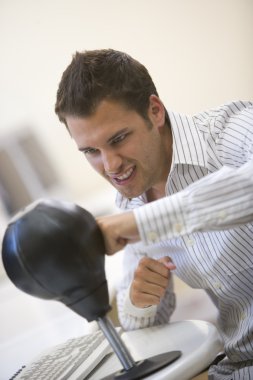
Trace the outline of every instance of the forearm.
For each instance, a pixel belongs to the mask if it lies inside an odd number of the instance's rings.
[[[241,225],[253,221],[253,160],[237,169],[233,169],[228,167],[224,167],[217,172],[207,176],[180,192],[151,203],[134,210],[135,219],[137,224],[140,237],[143,243],[148,245],[158,241],[169,239],[198,231],[207,231],[227,229]]]

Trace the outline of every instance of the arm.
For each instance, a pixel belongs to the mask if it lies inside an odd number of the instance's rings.
[[[253,221],[253,155],[250,161],[238,168],[231,168],[224,166],[220,170],[201,179],[182,191],[171,196],[150,203],[128,212],[111,216],[102,217],[97,219],[99,225],[104,235],[107,249],[106,254],[112,254],[123,248],[126,244],[135,242],[141,239],[146,245],[152,244],[160,240],[165,240],[199,231],[210,231],[227,229],[236,227]]]
[[[158,241],[165,240],[199,231],[214,231],[233,228],[253,221],[253,156],[250,161],[239,168],[230,168],[225,166],[215,173],[211,174],[196,182],[184,190],[171,196],[147,204],[131,211],[120,214],[98,218],[97,221],[104,235],[106,244],[107,254],[112,254],[123,248],[126,244],[135,242],[141,239],[144,244],[148,245]]]
[[[146,205],[134,211],[140,237],[144,244],[148,245],[160,240],[165,240],[195,232],[216,231],[233,228],[253,221],[253,158],[250,162],[237,169],[225,167],[193,184],[186,189],[176,194]]]

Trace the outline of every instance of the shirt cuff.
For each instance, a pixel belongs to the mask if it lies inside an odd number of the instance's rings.
[[[185,220],[184,212],[186,212],[186,206],[184,203],[184,193],[179,193],[151,202],[133,210],[141,240],[146,245],[154,244],[162,240],[165,240],[181,236],[189,232]]]
[[[130,285],[127,291],[124,305],[124,313],[134,317],[143,318],[148,317],[154,317],[157,311],[157,307],[156,305],[152,305],[147,307],[141,308],[136,306],[132,304],[130,297]]]

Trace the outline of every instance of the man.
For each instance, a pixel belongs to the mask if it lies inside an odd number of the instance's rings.
[[[224,341],[226,357],[209,370],[210,379],[253,379],[253,265],[252,253],[253,249],[253,104],[249,102],[236,102],[190,117],[167,111],[159,97],[153,82],[146,68],[127,54],[109,49],[77,53],[63,74],[58,90],[55,110],[60,119],[67,127],[78,148],[86,157],[92,166],[118,190],[116,205],[127,212],[97,219],[104,234],[108,255],[125,248],[125,273],[118,290],[119,317],[126,330],[168,322],[175,305],[170,270],[175,269],[178,276],[192,287],[205,289],[219,310],[218,324]]]

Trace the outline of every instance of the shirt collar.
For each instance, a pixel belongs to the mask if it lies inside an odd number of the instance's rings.
[[[184,164],[201,166],[205,166],[205,150],[205,142],[202,134],[199,130],[195,122],[194,117],[188,117],[188,116],[173,112],[169,112],[169,118],[170,118],[173,137],[173,149],[172,166],[179,164]]]

